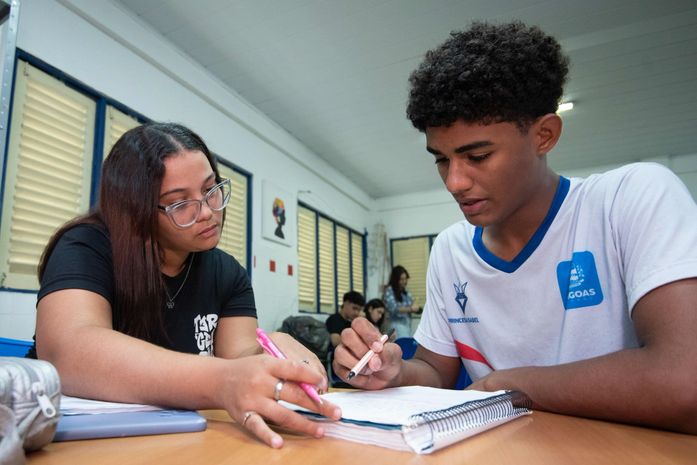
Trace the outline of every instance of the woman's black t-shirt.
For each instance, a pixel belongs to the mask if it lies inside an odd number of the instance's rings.
[[[176,295],[173,308],[163,307],[164,322],[168,340],[159,345],[176,351],[198,354],[213,354],[213,338],[220,317],[247,316],[256,317],[254,295],[247,273],[233,257],[216,248],[208,251],[194,253],[187,278],[187,265],[176,277],[163,276],[170,296]],[[52,292],[67,289],[83,289],[102,295],[113,307],[114,301],[114,279],[111,243],[107,230],[101,225],[81,224],[67,231],[59,240],[48,261],[37,298],[37,302]],[[169,300],[163,295],[163,305]]]

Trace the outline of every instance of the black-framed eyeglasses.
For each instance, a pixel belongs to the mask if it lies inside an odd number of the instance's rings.
[[[176,202],[168,206],[158,205],[158,208],[168,215],[175,225],[181,228],[189,227],[195,223],[199,215],[203,203],[205,202],[212,211],[221,211],[228,205],[231,194],[231,180],[225,179],[209,189],[201,200],[184,200]]]

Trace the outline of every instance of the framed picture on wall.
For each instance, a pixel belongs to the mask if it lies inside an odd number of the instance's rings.
[[[295,245],[296,232],[297,210],[297,200],[296,196],[267,180],[262,180],[262,237],[269,240],[291,247]]]

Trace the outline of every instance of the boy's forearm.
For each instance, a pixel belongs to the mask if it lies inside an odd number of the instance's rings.
[[[661,368],[644,349],[629,349],[595,358],[561,365],[544,367],[523,367],[496,371],[474,383],[470,388],[485,390],[512,389],[524,392],[533,402],[533,408],[560,413],[660,428],[697,435],[697,385],[686,377]]]

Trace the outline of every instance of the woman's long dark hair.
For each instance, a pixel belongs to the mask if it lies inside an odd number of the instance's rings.
[[[381,308],[385,308],[384,302],[380,299],[374,298],[367,302],[364,308],[364,314],[366,319],[367,319],[377,327],[381,329],[385,319],[385,314],[384,312],[378,321],[373,321],[370,313],[370,309]]]
[[[182,125],[170,123],[148,123],[128,131],[115,143],[102,167],[99,201],[92,211],[67,223],[54,234],[44,251],[38,269],[39,281],[43,276],[48,260],[58,241],[66,231],[80,224],[100,224],[105,226],[110,236],[113,260],[114,278],[114,292],[112,314],[114,329],[129,335],[152,342],[164,342],[165,335],[162,312],[164,282],[161,275],[160,267],[162,258],[157,235],[159,194],[165,171],[164,160],[185,150],[200,151],[206,156],[215,174],[216,179],[220,179],[215,159],[199,136]]]
[[[388,285],[392,288],[396,301],[402,302],[403,295],[406,290],[400,289],[399,282],[400,278],[402,274],[406,274],[407,278],[409,278],[409,274],[405,268],[401,265],[397,265],[392,269]]]

